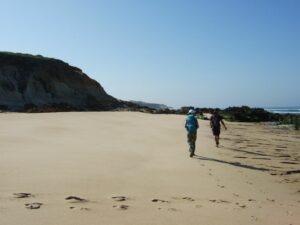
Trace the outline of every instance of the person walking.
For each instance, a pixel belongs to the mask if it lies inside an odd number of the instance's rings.
[[[219,114],[218,110],[214,110],[213,114],[210,119],[210,124],[212,131],[213,134],[215,138],[216,147],[219,147],[219,143],[221,128],[221,122],[226,131],[227,129],[227,128],[223,120],[223,117],[220,115]]]
[[[185,127],[187,131],[187,141],[189,145],[190,158],[191,157],[193,157],[195,152],[197,135],[197,130],[199,127],[197,119],[195,116],[195,112],[196,113],[193,109],[190,109],[188,112],[185,124]]]

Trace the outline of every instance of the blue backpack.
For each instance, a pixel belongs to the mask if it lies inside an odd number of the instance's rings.
[[[186,120],[187,124],[187,128],[188,132],[192,133],[196,132],[198,127],[197,128],[197,123],[196,119],[197,120],[194,115],[188,115]]]

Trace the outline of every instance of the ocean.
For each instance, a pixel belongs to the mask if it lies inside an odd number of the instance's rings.
[[[300,107],[268,107],[263,109],[265,109],[265,110],[273,113],[286,114],[300,114]]]

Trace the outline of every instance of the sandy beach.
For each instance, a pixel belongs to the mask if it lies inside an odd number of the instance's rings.
[[[65,113],[26,114],[20,113],[0,113],[0,225],[51,225],[55,224],[68,225],[94,225],[98,224],[125,225],[137,224],[142,225],[158,224],[167,225],[208,225],[246,225],[250,224],[271,225],[300,225],[300,132],[276,128],[266,124],[238,123],[227,123],[228,130],[222,132],[220,149],[215,147],[208,121],[200,120],[195,158],[189,157],[184,124],[185,117],[178,115],[156,115],[134,112],[71,112]]]

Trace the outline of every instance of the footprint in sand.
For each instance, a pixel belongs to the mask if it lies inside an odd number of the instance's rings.
[[[294,214],[290,211],[286,211],[286,215],[292,215]]]
[[[86,208],[82,207],[81,209],[80,207],[80,210],[85,211],[90,211],[91,209],[90,208]]]
[[[157,199],[153,199],[150,201],[155,202],[168,203],[170,202],[166,200]]]
[[[118,202],[122,201],[126,201],[128,198],[124,196],[113,196],[112,199],[116,201],[120,201]]]
[[[167,210],[170,211],[172,211],[175,212],[179,210],[175,208],[168,208]],[[162,210],[164,208],[159,208],[161,207],[157,208],[158,210]]]
[[[225,188],[225,186],[223,185],[216,185],[221,188]]]
[[[236,205],[240,207],[241,208],[246,208],[248,206],[244,205],[239,204],[241,203],[236,202]]]
[[[168,211],[173,211],[174,212],[179,211],[177,209],[173,208],[168,208]]]
[[[38,209],[44,204],[40,203],[28,203],[24,205],[26,206],[25,207],[28,209]]]
[[[257,145],[247,144],[249,145],[245,145],[248,147],[260,147]]]
[[[290,170],[285,172],[281,175],[285,175],[296,174],[300,173],[300,170]]]
[[[245,159],[249,157],[240,156],[236,156],[232,158],[236,158]]]
[[[92,209],[88,208],[82,207],[79,209],[82,211],[89,211]],[[77,208],[72,206],[68,208],[72,210],[75,209]]]
[[[114,205],[113,208],[116,208],[120,210],[126,210],[130,207],[127,205]]]
[[[285,158],[290,158],[292,156],[288,155],[284,155],[280,154],[282,155],[278,155],[278,157]]]
[[[272,160],[269,158],[255,157],[257,158],[251,158],[253,159],[266,160]]]
[[[288,147],[286,146],[282,146],[278,145],[278,147],[277,145],[278,149],[286,149]]]
[[[218,203],[231,203],[229,201],[225,200],[220,200],[222,199],[216,200],[217,199],[212,199],[208,201],[211,201],[209,202]]]
[[[269,174],[273,176],[279,175],[279,173],[277,172],[273,172]],[[280,183],[281,183],[281,182],[280,181]]]
[[[67,200],[71,203],[87,202],[88,202],[88,200],[75,196],[69,196],[64,199]]]
[[[183,197],[182,199],[189,201],[195,201],[193,198],[189,197]]]
[[[279,163],[284,164],[292,164],[296,165],[300,164],[296,162],[284,161]]]
[[[258,221],[258,218],[255,216],[251,216],[251,220]]]
[[[30,193],[15,193],[13,194],[15,198],[27,198],[32,197],[34,196]]]

